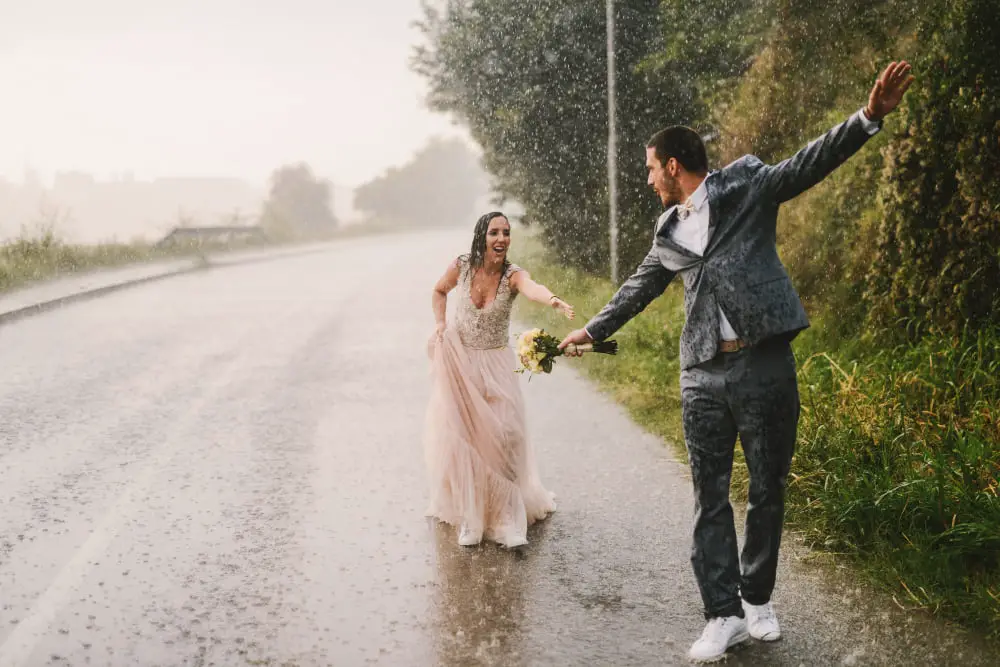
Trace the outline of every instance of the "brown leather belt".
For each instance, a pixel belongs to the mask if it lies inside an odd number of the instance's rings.
[[[719,352],[728,353],[736,352],[749,346],[746,342],[741,339],[734,340],[721,340],[719,346]]]

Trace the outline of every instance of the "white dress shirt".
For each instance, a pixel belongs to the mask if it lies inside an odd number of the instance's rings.
[[[699,186],[686,201],[684,207],[689,209],[685,216],[685,210],[678,211],[679,219],[672,232],[672,238],[679,245],[699,256],[703,255],[708,242],[708,236],[710,217],[710,209],[707,189],[704,179]],[[719,310],[720,324],[720,335],[722,340],[735,340],[739,338],[720,306]],[[665,213],[664,222],[672,213],[675,205]]]

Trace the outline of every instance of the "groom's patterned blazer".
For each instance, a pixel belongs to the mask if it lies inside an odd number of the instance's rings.
[[[680,340],[680,367],[685,370],[714,357],[719,351],[719,307],[744,343],[750,347],[776,335],[791,338],[809,326],[807,315],[776,250],[776,225],[779,206],[819,182],[863,146],[882,126],[870,120],[860,111],[778,165],[768,165],[749,154],[720,170],[710,172],[705,182],[710,210],[708,243],[702,257],[675,243],[671,233],[678,220],[678,207],[670,207],[658,220],[653,246],[633,275],[623,284],[609,303],[585,327],[596,341],[605,340],[659,296],[679,272],[684,281],[686,320]]]

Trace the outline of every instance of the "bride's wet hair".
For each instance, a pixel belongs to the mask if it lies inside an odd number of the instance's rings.
[[[473,272],[483,266],[486,248],[487,234],[489,227],[491,221],[499,217],[507,218],[505,214],[499,211],[494,211],[482,215],[478,220],[474,231],[474,235],[469,256],[469,262],[470,268]],[[505,256],[504,263],[505,271],[509,264],[509,260]]]

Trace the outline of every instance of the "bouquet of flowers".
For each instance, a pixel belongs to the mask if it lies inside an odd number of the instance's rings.
[[[516,351],[522,367],[515,372],[522,373],[526,370],[534,374],[543,373],[550,373],[556,357],[564,355],[567,351],[594,352],[613,355],[617,353],[618,346],[616,341],[612,340],[579,345],[571,344],[563,351],[558,348],[561,341],[542,329],[536,328],[523,333],[518,337]]]

